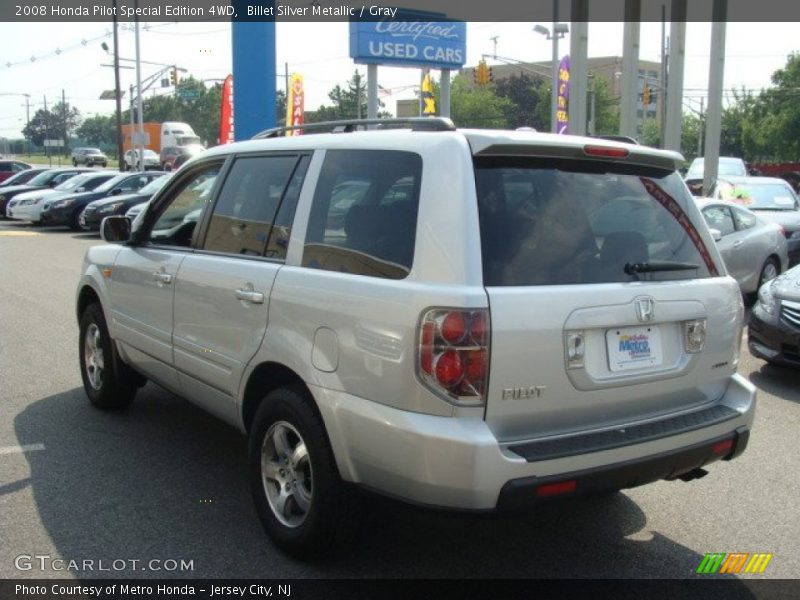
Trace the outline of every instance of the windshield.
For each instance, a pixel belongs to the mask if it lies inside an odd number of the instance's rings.
[[[719,159],[718,168],[718,176],[746,176],[747,174],[745,166],[742,160],[737,158],[729,158],[723,157]],[[686,178],[699,178],[703,176],[704,172],[704,158],[696,158],[692,163],[686,175]]]
[[[181,146],[197,145],[201,145],[201,139],[197,136],[183,136],[178,138],[178,145]]]
[[[668,171],[587,161],[507,157],[476,159],[476,174],[484,279],[486,286],[544,285],[686,279],[708,277],[717,270],[689,217],[697,212],[679,175]],[[642,269],[631,269],[631,265],[640,265]],[[665,263],[673,266],[664,271]]]
[[[101,150],[97,149],[89,149],[85,150],[85,153],[91,155],[98,155],[102,154]]]
[[[29,185],[34,186],[41,186],[46,185],[62,172],[57,171],[49,170],[38,175],[29,181]]]
[[[100,192],[106,192],[111,190],[118,183],[126,179],[131,176],[127,174],[120,174],[113,177],[106,182],[102,185],[96,188],[95,191]]]
[[[72,190],[82,185],[93,177],[96,177],[96,175],[79,175],[74,177],[73,177],[53,188],[55,190],[63,191],[67,191]]]
[[[780,183],[760,184],[735,184],[726,183],[720,186],[720,198],[741,204],[752,210],[797,210],[796,198],[789,186]]]
[[[165,175],[155,179],[145,186],[140,189],[138,193],[144,195],[150,194],[150,195],[154,194],[163,187],[170,178],[170,175]]]

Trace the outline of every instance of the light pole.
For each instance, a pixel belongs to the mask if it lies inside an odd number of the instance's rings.
[[[550,29],[538,24],[534,26],[534,31],[540,34],[545,35],[547,40],[552,40],[552,63],[551,67],[552,77],[551,104],[551,132],[556,133],[557,129],[558,99],[558,70],[559,66],[558,51],[558,40],[564,37],[569,30],[568,25],[564,23],[553,22],[552,27],[552,34]],[[557,14],[554,13],[554,18],[557,22]],[[554,2],[554,8],[558,7]]]

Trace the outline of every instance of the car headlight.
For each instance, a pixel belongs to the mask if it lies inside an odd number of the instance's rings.
[[[774,294],[774,289],[776,281],[773,280],[761,286],[758,292],[758,301],[761,308],[765,312],[770,315],[774,315],[776,311],[776,302]]]
[[[103,207],[98,210],[98,214],[104,214],[113,213],[119,210],[123,206],[124,202],[116,202],[109,205]]]
[[[799,230],[792,232],[788,237],[788,239],[794,239],[792,240],[799,239],[800,239],[800,230]]]
[[[70,199],[66,199],[66,200],[57,201],[50,206],[55,209],[60,208],[62,208],[70,206],[74,203],[74,200]]]

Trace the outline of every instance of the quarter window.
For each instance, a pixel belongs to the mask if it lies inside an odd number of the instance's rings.
[[[728,208],[720,206],[713,206],[703,210],[703,215],[710,229],[718,229],[723,236],[729,235],[735,231],[734,221]]]
[[[737,208],[734,208],[733,210],[736,222],[736,226],[738,230],[744,230],[749,229],[755,226],[757,221],[756,216],[751,213],[745,211]]]
[[[422,161],[420,156],[411,152],[393,151],[357,151],[333,150],[327,152],[313,201],[303,258],[303,265],[311,268],[393,279],[401,279],[407,276],[413,263]]]
[[[276,214],[298,161],[297,156],[261,156],[236,159],[226,179],[210,221],[204,245],[205,250],[262,257],[272,232]],[[285,257],[285,246],[283,255],[273,251],[272,256]]]

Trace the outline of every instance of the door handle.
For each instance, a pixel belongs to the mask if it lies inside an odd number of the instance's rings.
[[[743,243],[743,241],[741,240],[739,240],[733,243],[733,247],[737,247],[742,245]]]
[[[156,282],[163,285],[168,285],[172,283],[173,277],[172,275],[161,271],[153,272],[153,277]]]
[[[236,298],[244,302],[255,304],[263,304],[265,299],[264,294],[260,292],[254,291],[251,289],[236,289],[235,294]]]

